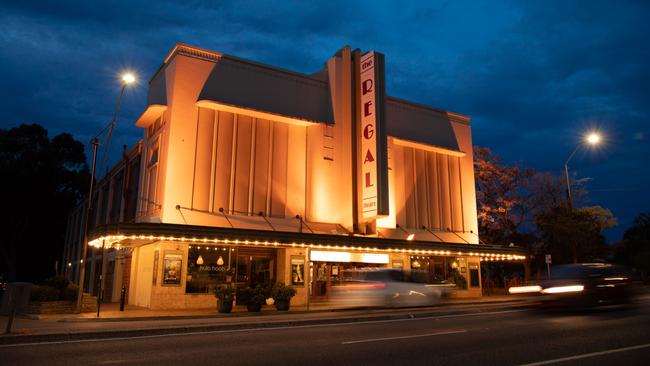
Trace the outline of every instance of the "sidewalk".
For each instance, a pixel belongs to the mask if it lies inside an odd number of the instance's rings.
[[[99,319],[95,312],[91,313],[39,316],[38,319],[51,320],[55,319],[62,322],[107,321],[152,320],[179,319],[253,316],[260,315],[248,313],[244,306],[234,306],[231,314],[222,314],[217,312],[216,308],[181,310],[154,310],[133,306],[127,306],[124,311],[119,311],[119,304],[102,304]],[[490,304],[521,301],[523,297],[507,296],[492,296],[477,298],[459,298],[449,299],[432,307],[458,305]],[[264,305],[260,314],[267,315],[287,313],[294,314],[302,313],[343,312],[347,309],[338,309],[326,303],[313,303],[308,306],[292,306],[290,312],[279,312],[272,306]]]
[[[531,302],[530,298],[507,296],[495,296],[479,298],[453,299],[433,307],[397,309],[333,309],[325,305],[312,305],[308,311],[305,307],[293,307],[287,312],[279,312],[272,306],[265,306],[261,313],[249,313],[242,307],[236,307],[231,314],[220,314],[214,309],[184,310],[153,310],[142,308],[130,307],[121,313],[115,304],[102,305],[101,317],[97,319],[95,313],[48,315],[35,319],[17,317],[14,322],[13,332],[9,335],[0,335],[0,344],[88,339],[95,338],[128,337],[163,334],[277,327],[382,320],[417,318],[438,314],[442,315],[462,311],[480,311],[481,307],[514,306],[524,306]],[[8,317],[2,316],[0,321],[3,331]]]

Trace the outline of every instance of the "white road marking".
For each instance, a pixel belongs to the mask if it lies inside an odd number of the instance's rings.
[[[426,337],[451,334],[464,333],[468,330],[458,330],[456,331],[447,331],[432,333],[423,334],[415,335],[401,336],[381,338],[367,339],[351,341],[341,342],[342,345],[362,343],[393,340],[413,338]]]
[[[584,354],[542,361],[531,363],[523,364],[519,366],[536,366],[545,365],[563,362],[586,358],[594,357],[616,353],[629,351],[646,348],[650,348],[650,343],[646,344],[628,347],[607,350],[603,351]]]
[[[214,334],[265,331],[305,328],[346,326],[347,325],[374,324],[400,322],[429,319],[458,318],[475,316],[494,315],[529,311],[525,309],[519,310],[511,310],[488,312],[483,312],[464,314],[456,314],[403,319],[380,320],[321,324],[289,326],[254,328],[226,330],[203,331],[197,332],[189,332],[149,335],[142,336],[101,338],[72,340],[10,344],[0,344],[0,348],[25,347],[30,346],[51,345],[73,343],[103,342],[129,340],[184,336]],[[146,329],[140,329],[138,330],[146,331]]]

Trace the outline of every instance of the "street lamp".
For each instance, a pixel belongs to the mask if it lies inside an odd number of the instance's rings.
[[[99,132],[90,142],[93,149],[93,156],[90,181],[89,186],[88,203],[85,215],[85,219],[83,231],[83,238],[82,257],[80,261],[79,284],[76,308],[76,312],[81,312],[85,277],[85,267],[84,260],[87,256],[88,246],[88,230],[91,210],[97,157],[97,151],[99,144],[99,139],[108,129],[108,132],[105,143],[106,146],[102,166],[103,167],[106,161],[110,140],[119,112],[126,87],[132,84],[136,81],[135,75],[130,72],[124,72],[121,76],[121,88],[115,108],[114,115],[111,121],[99,131]],[[99,316],[99,302],[101,295],[101,284],[98,293],[98,305],[97,316]]]
[[[123,85],[128,85],[134,83],[136,80],[134,74],[130,72],[126,72],[122,75],[121,79],[123,83]]]
[[[579,148],[585,144],[592,146],[596,146],[601,142],[602,138],[600,134],[596,132],[592,132],[585,136],[582,142],[580,142],[569,156],[564,165],[564,169],[566,178],[567,190],[567,195],[569,207],[573,206],[571,190],[570,176],[569,175],[568,164]]]

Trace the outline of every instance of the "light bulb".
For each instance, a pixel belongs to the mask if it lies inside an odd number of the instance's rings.
[[[221,266],[222,265],[224,264],[224,260],[223,260],[222,256],[219,256],[218,260],[217,261],[217,265]]]

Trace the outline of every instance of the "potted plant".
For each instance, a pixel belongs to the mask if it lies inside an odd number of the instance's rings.
[[[234,269],[230,268],[221,268],[223,269],[219,269],[219,271],[217,275],[217,283],[225,283],[229,284],[232,283],[233,278],[234,274]]]
[[[214,294],[217,299],[217,309],[219,313],[230,313],[232,309],[235,292],[235,289],[228,285],[225,286],[217,286],[214,291]]]
[[[262,306],[265,302],[266,298],[264,294],[264,289],[259,285],[254,288],[248,287],[238,289],[237,293],[238,301],[239,302],[247,306],[247,310],[250,312],[259,312]]]
[[[271,296],[274,300],[275,306],[277,310],[281,311],[285,311],[289,310],[291,298],[295,296],[297,292],[297,290],[290,286],[286,286],[283,282],[277,282],[273,287]]]
[[[452,276],[451,281],[455,284],[458,289],[463,290],[467,289],[467,281],[463,275],[457,270],[454,270]]]

